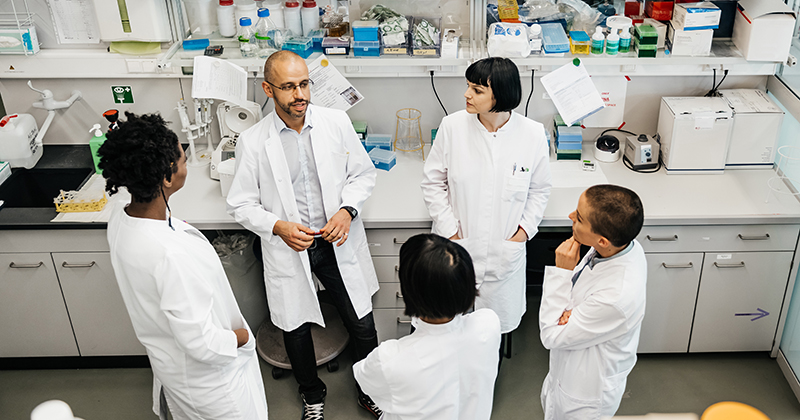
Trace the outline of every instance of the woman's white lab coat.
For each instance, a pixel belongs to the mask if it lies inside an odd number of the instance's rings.
[[[468,250],[473,260],[480,294],[476,301],[476,308],[488,307],[497,313],[501,321],[501,329],[504,334],[517,328],[526,308],[525,289],[526,243],[508,241],[521,225],[530,240],[537,232],[551,191],[548,148],[544,128],[541,124],[512,112],[509,121],[495,133],[489,133],[475,115],[462,110],[443,119],[424,169],[424,177],[421,185],[424,199],[434,223],[433,232],[448,238],[458,233],[462,239],[456,241]]]
[[[584,268],[573,288],[572,278],[588,261],[592,249],[573,271],[550,266],[546,267],[540,311],[540,333],[544,347],[550,350],[550,370],[544,382],[541,397],[546,420],[591,420],[613,415],[618,408],[625,389],[627,376],[634,367],[645,305],[647,268],[644,253],[640,244],[634,240],[632,249],[624,255]],[[563,312],[569,309],[573,310],[566,325],[556,325]]]
[[[489,420],[492,409],[494,385],[497,373],[497,352],[500,342],[500,324],[497,315],[489,309],[480,309],[468,315],[459,315],[446,324],[435,325],[426,323],[416,318],[411,319],[416,331],[398,340],[388,340],[382,343],[364,359],[353,366],[354,376],[361,388],[384,412],[383,420]]]
[[[163,384],[165,396],[174,419],[267,419],[267,404],[258,360],[255,350],[255,337],[241,314],[220,261],[213,247],[199,231],[177,219],[172,219],[173,231],[166,221],[129,217],[122,206],[118,205],[109,221],[107,233],[114,272],[137,337],[146,349],[154,375],[154,411],[158,415],[160,389]],[[237,348],[237,339],[233,330],[247,328],[250,339],[244,346]]]
[[[227,199],[228,211],[241,225],[260,236],[262,248],[267,299],[272,322],[283,331],[292,331],[308,321],[325,326],[319,305],[306,251],[296,252],[286,245],[280,237],[271,232],[277,220],[301,223],[288,166],[281,141],[272,118],[280,118],[273,112],[239,136],[236,148],[236,172]],[[318,172],[326,218],[331,218],[342,206],[350,206],[360,211],[374,186],[377,175],[375,167],[358,138],[346,113],[342,111],[310,105],[307,117],[312,118],[311,141]],[[356,314],[361,318],[372,310],[371,297],[379,288],[371,258],[361,217],[356,217],[351,223],[348,240],[340,247],[334,246],[337,261],[343,280]]]

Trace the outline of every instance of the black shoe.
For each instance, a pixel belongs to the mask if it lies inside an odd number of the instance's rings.
[[[305,397],[301,395],[303,402],[303,412],[300,420],[323,420],[324,399],[320,402],[316,404],[309,404],[305,401]]]
[[[364,394],[360,394],[358,397],[358,405],[370,412],[376,419],[382,416],[383,412],[374,402],[368,395]]]

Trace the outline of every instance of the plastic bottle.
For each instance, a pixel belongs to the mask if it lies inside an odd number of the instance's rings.
[[[617,30],[612,30],[608,36],[606,42],[606,54],[611,55],[617,55],[619,49],[620,39],[619,35],[617,34]]]
[[[285,24],[284,13],[284,3],[279,0],[265,0],[261,2],[263,8],[267,8],[270,12],[270,18],[277,28],[286,28]]]
[[[249,0],[249,2],[244,2],[241,4],[235,4],[235,21],[238,22],[240,18],[245,17],[249,17],[254,25],[258,18],[258,14],[257,16],[258,7],[255,2],[256,1]]]
[[[102,174],[103,171],[98,167],[100,160],[98,153],[99,149],[106,140],[106,136],[101,129],[101,124],[94,124],[94,126],[88,131],[94,135],[90,140],[89,144],[91,153],[94,163],[95,169],[97,174]]]
[[[217,17],[220,35],[224,37],[232,37],[236,35],[236,28],[233,0],[219,0],[219,5],[217,8]]]
[[[630,27],[623,27],[620,34],[619,47],[619,53],[627,53],[630,51],[631,41]]]
[[[237,36],[239,43],[240,50],[242,58],[250,58],[257,57],[258,49],[255,38],[255,32],[253,27],[249,18],[244,17],[239,20],[240,27]]]
[[[259,19],[255,28],[255,36],[258,47],[258,54],[259,58],[266,58],[282,46],[282,36],[280,36],[275,25],[271,20],[269,10],[265,8],[260,8],[258,12]]]
[[[303,36],[308,36],[312,30],[319,29],[320,23],[319,10],[315,1],[313,0],[305,0],[303,2],[301,14],[302,14],[302,24]]]
[[[11,168],[23,167],[29,169],[33,167],[41,157],[43,153],[43,147],[34,141],[39,131],[33,116],[29,114],[13,114],[4,116],[0,121],[0,161],[4,161],[8,162]]]
[[[531,53],[538,54],[541,52],[542,46],[542,30],[540,24],[533,24],[528,27],[528,35]]]
[[[296,1],[287,1],[285,4],[284,15],[285,21],[285,25],[291,36],[299,37],[303,35],[301,20],[300,3]]]
[[[605,36],[601,27],[597,26],[595,32],[592,37],[591,53],[596,55],[603,54],[604,50],[605,42]]]

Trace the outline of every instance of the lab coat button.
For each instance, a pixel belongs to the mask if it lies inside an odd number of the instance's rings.
[[[282,178],[278,178],[277,180],[278,182],[282,182]]]
[[[294,216],[294,213],[289,213],[289,216],[292,217]]]

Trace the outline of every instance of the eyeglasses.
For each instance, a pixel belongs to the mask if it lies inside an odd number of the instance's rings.
[[[281,86],[278,86],[266,80],[267,83],[275,88],[283,91],[289,93],[294,92],[298,88],[304,91],[310,88],[308,87],[314,84],[313,80],[305,80],[296,85],[294,84],[289,84]]]

